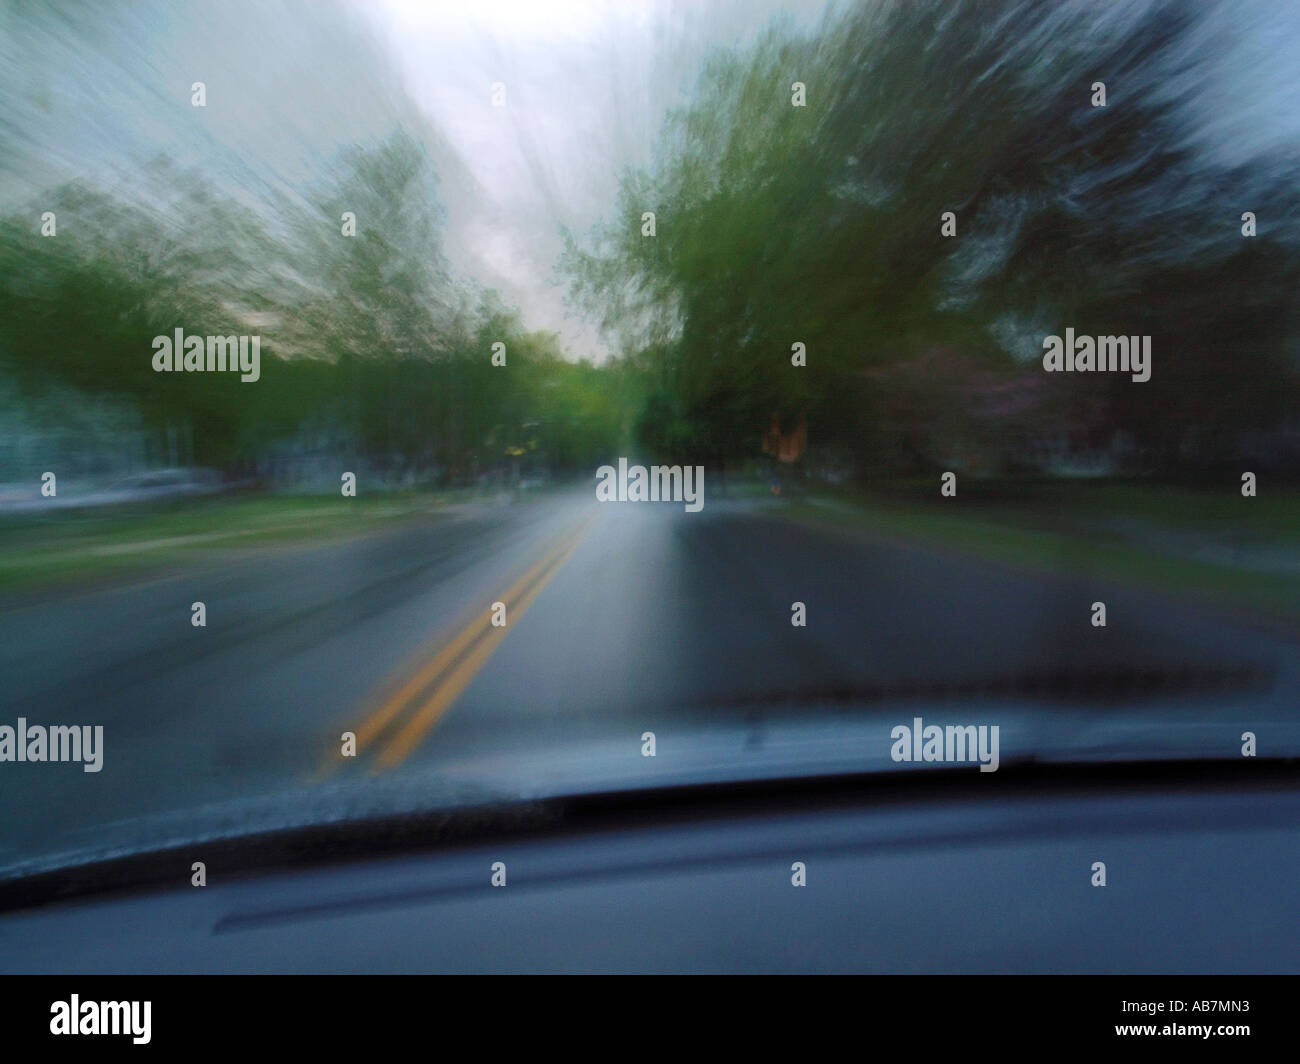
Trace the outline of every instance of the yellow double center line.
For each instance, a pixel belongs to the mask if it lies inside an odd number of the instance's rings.
[[[499,599],[506,607],[506,625],[497,628],[491,624],[491,609],[483,611],[429,661],[418,669],[397,689],[387,696],[356,730],[358,752],[368,751],[376,743],[382,744],[370,770],[374,774],[391,768],[407,758],[466,688],[541,591],[581,544],[597,515],[591,515],[572,528]]]

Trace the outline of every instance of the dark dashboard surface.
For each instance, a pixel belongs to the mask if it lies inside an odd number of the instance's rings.
[[[1272,786],[1107,788],[887,801],[795,802],[709,815],[707,810],[527,837],[259,875],[224,875],[218,864],[208,868],[209,885],[68,902],[8,912],[0,918],[0,970],[31,973],[420,972],[690,972],[1219,973],[1300,971],[1300,916],[1293,891],[1300,865],[1300,788]],[[1098,861],[1105,865],[1105,886],[1093,886]]]

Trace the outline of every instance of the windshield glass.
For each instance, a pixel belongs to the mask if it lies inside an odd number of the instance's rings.
[[[924,788],[930,769],[964,767],[990,783],[1018,762],[1294,757],[1300,629],[1300,220],[1295,197],[1300,129],[1300,7],[1266,3],[782,2],[187,3],[146,3],[4,5],[0,39],[0,878],[217,835],[546,795],[834,773],[894,773]]]

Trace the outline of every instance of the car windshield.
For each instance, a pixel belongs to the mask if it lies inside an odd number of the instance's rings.
[[[1300,755],[1300,323],[1294,298],[1300,276],[1300,8],[1257,0],[1214,2],[638,2],[486,0],[463,4],[147,0],[131,4],[13,3],[0,17],[0,880],[218,836],[535,797],[849,773],[890,773],[922,790],[937,770],[968,771],[991,788],[1021,763],[1273,759]]]

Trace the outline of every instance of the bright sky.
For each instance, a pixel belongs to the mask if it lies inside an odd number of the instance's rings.
[[[581,236],[612,211],[621,169],[647,163],[665,112],[691,87],[709,49],[745,43],[780,15],[805,28],[821,20],[825,0],[378,0],[332,3],[297,0],[145,0],[129,5],[50,6],[0,5],[0,208],[8,209],[64,180],[85,179],[139,197],[160,196],[140,179],[141,163],[161,154],[206,174],[222,192],[274,217],[272,192],[294,195],[326,178],[341,148],[382,140],[397,122],[428,130],[446,217],[446,248],[453,265],[519,307],[528,326],[557,331],[571,356],[602,359],[607,351],[593,327],[566,310],[567,285],[554,275],[562,224]],[[1192,47],[1211,61],[1200,82],[1168,87],[1186,106],[1200,144],[1219,162],[1247,163],[1261,150],[1300,143],[1300,4],[1237,0],[1217,8]],[[189,85],[205,80],[210,101],[202,112],[189,106]],[[492,83],[505,84],[506,107],[492,107]]]
[[[565,309],[567,285],[554,276],[562,223],[581,236],[612,210],[621,169],[646,164],[664,114],[693,83],[703,56],[711,47],[749,40],[783,10],[807,20],[821,16],[823,0],[725,0],[710,3],[663,0],[479,0],[453,3],[386,0],[363,9],[395,57],[409,93],[460,156],[476,187],[442,189],[449,211],[448,250],[457,266],[499,289],[519,307],[530,326],[558,331],[571,355],[601,360],[607,352],[596,330]],[[492,84],[505,85],[506,107],[492,107]]]

